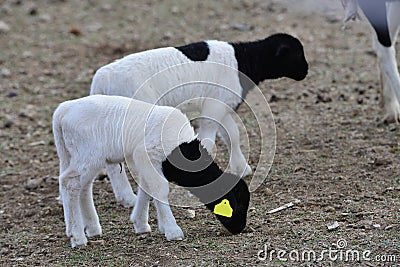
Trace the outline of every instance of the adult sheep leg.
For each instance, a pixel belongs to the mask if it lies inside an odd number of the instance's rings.
[[[238,127],[231,114],[227,113],[221,122],[223,123],[219,126],[218,135],[222,138],[223,142],[227,145],[230,157],[229,166],[230,170],[235,174],[241,177],[247,176],[252,173],[252,169],[247,162],[241,150],[240,145],[240,135]]]
[[[378,56],[378,62],[381,75],[382,89],[383,94],[384,105],[386,112],[385,120],[389,122],[400,122],[400,107],[399,103],[400,95],[400,78],[397,66],[396,57],[395,52],[394,45],[387,47],[382,46],[378,41],[376,36],[374,33],[374,48]]]
[[[127,175],[126,175],[124,163],[118,164],[112,163],[106,164],[106,171],[111,183],[116,200],[119,203],[126,208],[135,206],[136,197],[129,182]]]

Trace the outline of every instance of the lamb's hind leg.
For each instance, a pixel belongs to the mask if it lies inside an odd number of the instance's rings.
[[[129,166],[135,166],[138,173],[138,177],[139,195],[132,214],[131,219],[134,221],[135,231],[137,231],[137,223],[140,222],[140,218],[142,218],[140,225],[144,225],[144,222],[147,221],[148,211],[148,198],[146,198],[147,201],[142,203],[142,194],[147,193],[154,198],[154,203],[157,211],[157,215],[159,230],[166,235],[167,240],[181,240],[184,236],[180,227],[178,226],[168,203],[169,187],[169,183],[163,175],[161,169],[160,163],[156,162],[151,162],[149,158],[141,155],[146,155],[143,149],[138,149],[141,151],[135,151],[135,154],[141,156],[135,157],[134,162],[130,163],[131,159],[127,159]]]
[[[90,237],[102,234],[102,229],[100,224],[98,215],[95,208],[94,203],[92,190],[94,177],[99,173],[93,171],[81,176],[81,181],[82,187],[80,193],[80,206],[84,225],[87,236]]]
[[[75,171],[71,169],[66,169],[60,176],[59,180],[61,192],[63,202],[64,215],[66,226],[66,235],[71,238],[71,246],[73,247],[87,244],[87,239],[84,232],[84,225],[79,200],[80,196],[81,186],[80,179],[80,175]]]
[[[136,201],[136,197],[129,182],[128,178],[125,171],[124,163],[119,164],[111,163],[106,165],[106,170],[110,180],[114,193],[116,200],[120,204],[125,207],[133,207]]]
[[[230,170],[235,174],[242,177],[252,174],[252,170],[248,163],[247,163],[245,158],[241,150],[240,145],[240,135],[238,127],[236,123],[232,117],[231,114],[227,114],[223,119],[221,124],[218,130],[218,133],[226,145],[227,145],[230,157],[229,166]]]

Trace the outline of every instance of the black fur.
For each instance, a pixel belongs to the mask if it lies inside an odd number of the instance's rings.
[[[224,226],[227,230],[234,234],[240,233],[245,228],[247,213],[250,197],[247,185],[243,180],[233,174],[225,173],[221,170],[201,144],[199,140],[195,140],[189,143],[183,143],[172,152],[162,164],[163,173],[167,180],[176,184],[187,188],[191,192],[199,198],[201,202],[205,204],[207,208],[213,211],[215,206],[220,203],[223,199],[228,199],[233,210],[232,218],[216,215],[218,219]],[[217,182],[217,186],[209,186],[203,191],[201,187],[213,182]],[[208,200],[210,197],[216,200],[209,202]],[[224,194],[228,188],[229,192]],[[218,196],[214,198],[211,196]]]
[[[287,77],[299,81],[304,79],[308,72],[308,64],[305,58],[303,47],[300,41],[291,35],[281,33],[272,35],[262,40],[251,42],[231,43],[234,49],[239,71],[250,78],[252,82],[256,85],[267,79],[275,79],[283,77]],[[252,83],[242,75],[240,75],[240,80],[243,90],[242,98],[245,97],[249,90],[253,88]]]
[[[390,47],[392,44],[389,32],[388,24],[387,20],[386,3],[387,1],[382,0],[378,1],[364,0],[359,0],[358,2],[361,8],[373,27],[377,34],[378,40],[383,46]]]
[[[174,47],[177,49],[181,52],[192,61],[205,61],[207,58],[209,54],[209,48],[207,43],[203,41],[204,42],[198,42],[190,44],[184,46]]]

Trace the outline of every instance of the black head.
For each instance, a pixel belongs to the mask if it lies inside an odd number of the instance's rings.
[[[264,55],[268,58],[264,59],[274,63],[273,68],[276,78],[287,77],[298,81],[302,80],[307,76],[308,72],[308,64],[304,54],[303,46],[299,40],[291,35],[281,33],[272,35],[263,41],[268,44],[269,49],[268,55]]]
[[[241,232],[246,226],[247,212],[249,204],[250,198],[250,194],[247,185],[243,179],[239,179],[237,183],[232,190],[217,200],[210,203],[206,204],[207,208],[214,211],[216,205],[220,204],[224,199],[227,199],[233,211],[231,217],[222,216],[216,214],[217,218],[228,231],[233,234],[237,234]],[[226,173],[224,175],[232,176],[231,179],[238,179],[234,175]]]
[[[185,187],[196,196],[205,204],[208,209],[214,211],[215,206],[225,199],[227,199],[233,211],[231,217],[216,215],[219,220],[227,230],[234,234],[240,233],[245,228],[246,224],[247,210],[249,205],[250,195],[248,188],[245,182],[235,175],[223,172],[213,160],[207,151],[197,139],[188,143],[184,143],[175,148],[162,164],[162,171],[167,180],[181,186]]]

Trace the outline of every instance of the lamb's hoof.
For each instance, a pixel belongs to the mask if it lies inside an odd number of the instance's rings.
[[[246,167],[244,171],[242,176],[240,177],[245,177],[252,174],[253,173],[252,169],[249,164],[246,164]]]
[[[57,202],[62,205],[63,203],[62,196],[60,195],[57,197],[56,198]]]
[[[242,178],[252,174],[253,173],[252,169],[249,164],[246,164],[246,167],[244,169],[240,167],[238,168],[231,168],[232,173],[236,175],[237,175]]]
[[[179,226],[177,226],[173,228],[175,229],[167,229],[169,230],[164,229],[165,231],[165,236],[168,241],[177,240],[183,240],[184,236],[183,232]]]
[[[151,228],[149,224],[147,223],[143,223],[145,224],[134,224],[134,229],[136,234],[140,234],[149,233],[151,232]]]
[[[117,203],[118,203],[124,207],[126,208],[130,208],[134,207],[136,200],[136,195],[132,193],[133,194],[126,194],[123,196],[116,197]]]
[[[399,124],[400,122],[400,115],[399,117],[396,113],[396,115],[391,115],[387,114],[384,118],[381,124],[386,125],[393,124],[391,123]]]
[[[85,231],[87,236],[89,237],[93,237],[99,235],[103,234],[102,233],[102,229],[100,225],[88,225],[87,227],[86,225]]]
[[[71,237],[71,247],[74,248],[78,246],[87,245],[87,240],[86,236],[82,235],[84,236],[80,236],[76,237],[75,236]]]

